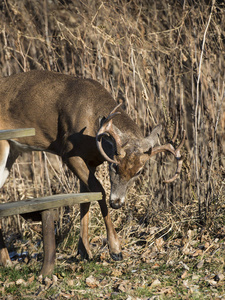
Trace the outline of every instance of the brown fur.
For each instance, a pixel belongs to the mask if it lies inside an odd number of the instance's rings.
[[[103,200],[99,202],[106,227],[110,253],[113,258],[118,260],[122,258],[120,244],[108,212],[104,189],[94,175],[95,168],[105,160],[96,146],[96,138],[99,128],[100,120],[104,117],[106,118],[115,107],[116,103],[109,93],[96,81],[89,79],[76,78],[72,76],[46,71],[34,71],[23,73],[0,79],[0,129],[28,128],[35,127],[36,136],[22,138],[10,142],[10,151],[5,169],[9,170],[19,153],[35,150],[48,151],[60,156],[67,165],[81,181],[81,191],[99,191],[103,193]],[[143,152],[148,151],[157,140],[161,127],[156,131],[151,139],[144,139],[141,131],[138,127],[121,108],[117,108],[120,114],[113,118],[113,127],[122,139],[125,157],[119,157],[118,173],[112,165],[111,178],[112,189],[110,199],[110,203],[113,208],[119,208],[123,204],[127,187],[130,181],[143,166],[149,156]],[[89,204],[81,204],[81,229],[78,252],[84,257],[92,257],[88,239]],[[105,143],[107,155],[112,157],[116,156],[115,149],[106,139]],[[4,150],[0,149],[0,158]],[[142,148],[141,144],[146,145]]]

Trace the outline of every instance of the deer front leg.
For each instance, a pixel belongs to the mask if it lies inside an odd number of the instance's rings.
[[[107,237],[109,250],[111,258],[116,261],[119,261],[123,259],[120,242],[112,222],[105,199],[105,197],[103,200],[99,201],[99,203],[104,220],[107,232]]]
[[[110,255],[113,259],[117,261],[122,260],[122,255],[120,243],[118,237],[111,220],[110,214],[109,214],[105,199],[105,192],[104,192],[102,187],[101,186],[104,200],[99,201],[99,203],[104,220],[107,232],[107,237]],[[88,231],[89,211],[90,203],[84,203],[80,205],[81,211],[81,220],[80,235],[78,248],[78,252],[83,258],[87,258],[91,259],[92,255],[89,244]],[[82,184],[81,185],[81,192],[87,192],[87,191],[86,187]]]
[[[115,260],[122,260],[122,255],[120,243],[112,222],[106,203],[105,192],[102,186],[95,176],[93,170],[91,171],[83,160],[79,157],[70,157],[66,162],[69,168],[80,178],[81,182],[81,191],[98,192],[102,192],[103,196],[103,200],[99,201],[99,203],[106,227],[107,235],[109,250],[111,257]],[[83,258],[92,258],[89,242],[88,232],[89,212],[90,203],[81,204],[81,228],[78,248],[78,252],[80,253]]]

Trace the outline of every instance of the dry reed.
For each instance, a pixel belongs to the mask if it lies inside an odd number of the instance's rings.
[[[117,228],[123,236],[132,231],[133,224],[157,226],[162,227],[178,224],[188,224],[199,218],[199,213],[207,212],[208,220],[212,222],[219,203],[223,202],[225,151],[224,134],[225,124],[224,99],[224,64],[225,8],[223,3],[167,0],[167,1],[139,0],[127,1],[62,1],[6,0],[0,3],[0,65],[1,77],[34,69],[46,69],[96,79],[111,93],[116,100],[122,100],[126,110],[131,117],[147,135],[156,124],[161,123],[165,126],[161,139],[162,144],[171,137],[176,118],[179,122],[181,135],[183,128],[188,132],[184,150],[185,161],[180,179],[173,183],[165,185],[162,180],[173,173],[174,162],[168,157],[160,156],[151,160],[147,165],[141,177],[130,191],[125,209],[119,212],[112,212]],[[76,192],[79,188],[78,182],[59,160],[46,155],[34,154],[25,158],[20,158],[14,166],[9,179],[2,190],[1,201],[19,200],[24,198],[63,192]],[[18,218],[9,218],[4,221],[4,228],[8,231],[21,226]],[[97,172],[108,193],[109,185],[106,164]],[[93,205],[92,224],[102,225],[98,207]],[[79,210],[74,207],[70,220],[78,222]]]

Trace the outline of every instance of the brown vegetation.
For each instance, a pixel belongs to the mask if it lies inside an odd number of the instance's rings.
[[[225,64],[225,7],[222,1],[197,1],[191,0],[177,1],[173,0],[161,1],[146,0],[120,1],[87,1],[45,0],[41,1],[27,0],[5,0],[0,3],[0,67],[1,77],[34,69],[46,69],[96,79],[118,100],[122,100],[128,113],[146,135],[158,122],[164,126],[162,142],[172,136],[175,120],[178,119],[181,130],[186,129],[187,135],[184,152],[185,160],[181,176],[175,183],[166,184],[162,181],[172,175],[174,170],[167,163],[168,159],[160,156],[149,162],[142,175],[127,197],[126,207],[120,211],[112,211],[117,230],[122,237],[132,237],[136,228],[136,234],[140,239],[138,226],[150,228],[156,226],[159,230],[172,231],[174,237],[194,227],[202,229],[206,220],[207,228],[213,234],[217,234],[217,228],[222,226],[222,218],[224,210],[225,134],[224,76]],[[78,182],[58,160],[45,155],[34,154],[25,160],[21,158],[14,167],[10,177],[1,192],[1,201],[19,200],[29,196],[48,195],[53,193],[78,191]],[[93,207],[92,222],[92,233],[103,234],[97,205]],[[12,225],[21,230],[24,225],[20,218],[8,218],[3,225],[7,232],[12,231]],[[105,165],[99,169],[98,175],[108,190],[109,187],[107,169]],[[70,212],[74,228],[79,228],[77,207]],[[23,172],[25,167],[30,172]],[[59,222],[64,222],[63,215]],[[132,243],[127,242],[127,248]]]

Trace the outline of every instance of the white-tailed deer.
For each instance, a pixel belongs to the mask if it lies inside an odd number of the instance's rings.
[[[175,176],[168,181],[173,181],[181,171],[182,161],[180,150],[184,142],[184,136],[179,147],[174,150],[173,143],[176,138],[177,130],[172,143],[153,148],[161,131],[161,125],[157,126],[148,137],[144,138],[140,129],[122,109],[116,103],[109,93],[97,82],[93,80],[76,78],[72,76],[46,71],[32,71],[0,79],[0,129],[10,129],[35,127],[36,136],[4,141],[0,141],[0,187],[3,185],[16,158],[24,151],[47,151],[60,156],[72,172],[81,180],[81,191],[103,192],[103,199],[99,203],[106,227],[110,255],[115,260],[122,259],[121,247],[107,208],[104,189],[95,176],[96,167],[105,161],[109,161],[109,169],[111,184],[111,192],[109,200],[110,206],[115,209],[119,208],[124,204],[126,191],[131,182],[136,178],[150,157],[160,152],[167,151],[171,152],[177,159],[177,168]],[[92,257],[88,236],[89,203],[81,204],[81,223],[78,250],[82,257]]]

